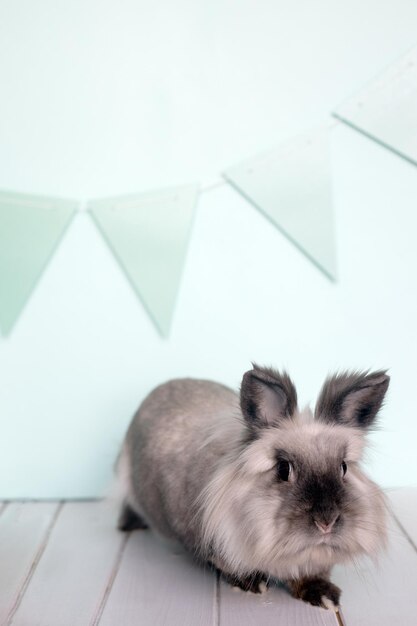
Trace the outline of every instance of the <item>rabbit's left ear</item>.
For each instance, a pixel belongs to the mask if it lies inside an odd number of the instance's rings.
[[[297,409],[297,396],[295,387],[288,375],[284,371],[282,374],[271,368],[261,367],[253,364],[253,369],[244,374],[241,386],[240,401],[242,412],[248,424],[252,429],[277,425],[283,419],[291,417]]]
[[[316,405],[315,418],[328,423],[338,423],[350,426],[367,428],[372,425],[382,405],[389,383],[390,378],[384,370],[371,373],[361,372],[342,372],[327,379],[323,386]]]

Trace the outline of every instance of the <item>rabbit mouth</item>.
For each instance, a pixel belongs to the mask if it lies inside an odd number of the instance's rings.
[[[336,550],[340,549],[340,539],[339,534],[333,531],[332,533],[322,534],[317,537],[317,544],[320,546],[324,546],[329,547]]]
[[[334,543],[334,534],[327,534],[325,535],[319,536],[319,544],[322,544],[329,545]]]

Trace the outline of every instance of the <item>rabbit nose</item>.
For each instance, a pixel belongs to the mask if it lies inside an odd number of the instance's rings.
[[[333,527],[340,517],[339,513],[338,515],[334,517],[332,521],[328,523],[326,523],[316,520],[314,520],[315,524],[322,534],[327,534],[331,533]]]

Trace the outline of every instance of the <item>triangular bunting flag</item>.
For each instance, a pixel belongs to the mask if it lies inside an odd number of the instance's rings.
[[[0,192],[0,327],[3,334],[7,335],[10,331],[31,293],[36,283],[58,244],[74,213],[78,203],[73,201],[5,192]]]
[[[336,279],[336,259],[333,224],[332,192],[329,147],[329,129],[326,127],[298,137],[287,142],[273,151],[248,160],[227,170],[224,175],[227,180],[290,239],[298,248],[332,280]]]
[[[363,90],[340,106],[334,114],[335,117],[417,166],[417,47],[410,51],[398,61],[389,66],[378,78],[370,82]]]
[[[192,185],[144,194],[110,199],[91,201],[88,206],[92,216],[159,331],[164,336],[168,336],[185,259],[198,190],[198,186]]]

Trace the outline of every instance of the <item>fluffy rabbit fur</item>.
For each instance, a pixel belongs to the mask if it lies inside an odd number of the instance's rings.
[[[129,428],[119,460],[118,468],[123,482],[124,500],[118,526],[122,530],[150,527],[164,536],[178,540],[201,560],[208,561],[220,570],[226,579],[246,590],[259,591],[261,582],[273,578],[284,582],[294,596],[312,604],[326,607],[339,605],[340,590],[328,580],[333,564],[351,560],[361,554],[373,555],[384,544],[386,535],[384,498],[380,489],[361,470],[360,463],[367,429],[373,425],[389,384],[389,378],[383,370],[373,373],[343,372],[330,377],[323,386],[313,415],[310,410],[298,411],[295,387],[287,374],[255,365],[243,377],[240,396],[225,386],[209,381],[188,379],[174,380],[159,386],[142,403]]]

